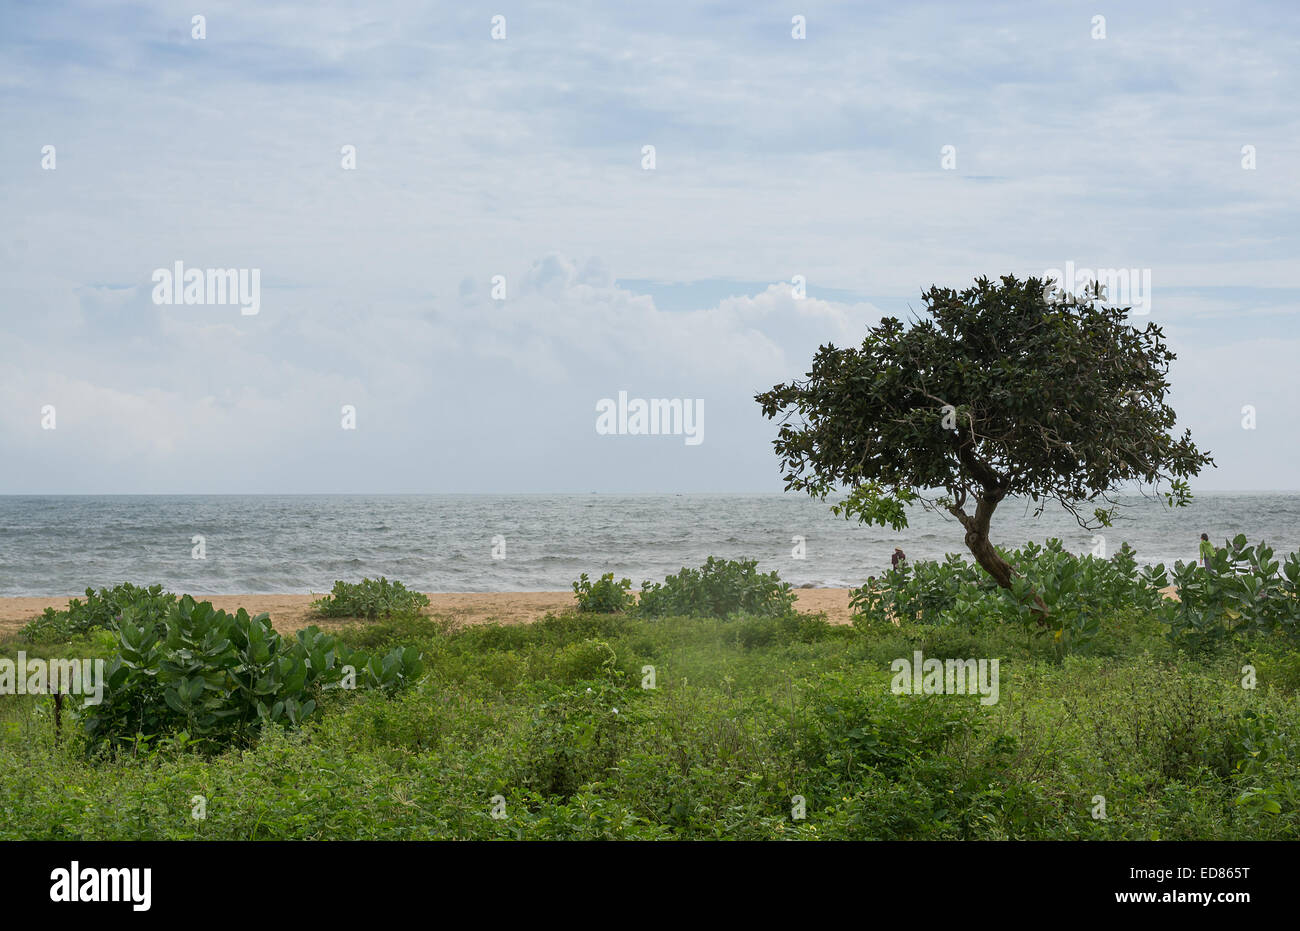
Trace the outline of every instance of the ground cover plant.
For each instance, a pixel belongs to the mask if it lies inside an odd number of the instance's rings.
[[[1226,629],[1222,636],[1187,638],[1179,623],[1179,603],[1146,601],[1160,574],[1135,569],[1128,553],[1101,560],[1037,546],[1011,553],[1047,592],[1062,579],[1055,607],[1063,615],[1097,604],[1092,636],[1077,637],[1023,624],[1014,596],[999,591],[977,611],[942,607],[985,598],[989,586],[967,566],[913,566],[886,617],[869,597],[852,627],[811,615],[646,616],[573,610],[528,624],[467,626],[410,611],[341,629],[332,649],[418,656],[424,669],[399,689],[319,689],[314,713],[299,722],[247,720],[243,739],[207,749],[173,739],[91,753],[94,736],[68,723],[56,734],[49,696],[5,696],[0,714],[0,837],[59,839],[473,838],[574,839],[1295,839],[1300,836],[1300,654],[1286,621],[1290,562],[1233,542],[1202,578],[1188,581],[1189,604]],[[895,694],[890,665],[919,651],[933,659],[999,658],[1001,686],[996,704],[968,694]],[[0,652],[113,656],[122,648],[110,632],[98,631],[64,645],[5,643]],[[226,626],[263,630],[252,617]],[[204,817],[194,817],[194,797],[205,799]],[[1243,591],[1269,594],[1243,606]],[[1230,568],[1250,551],[1245,573]]]

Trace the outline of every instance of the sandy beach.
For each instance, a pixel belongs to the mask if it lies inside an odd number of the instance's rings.
[[[426,614],[448,618],[459,624],[496,623],[508,624],[532,622],[551,612],[558,612],[573,606],[575,597],[571,591],[561,592],[438,593],[429,593],[430,604]],[[324,629],[351,623],[348,619],[325,619],[311,615],[311,605],[320,595],[288,594],[227,594],[196,597],[211,601],[216,607],[230,611],[243,607],[251,613],[268,612],[276,629],[286,634],[314,624]],[[0,597],[0,637],[13,634],[47,607],[66,608],[69,599],[65,597]],[[798,609],[805,612],[825,612],[830,623],[850,624],[849,598],[851,589],[844,588],[796,589]]]

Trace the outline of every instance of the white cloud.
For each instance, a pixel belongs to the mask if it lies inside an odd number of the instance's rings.
[[[1296,10],[1240,8],[1231,21],[1168,1],[1110,17],[1106,41],[1089,39],[1090,9],[946,3],[867,11],[841,6],[810,8],[808,40],[789,39],[789,9],[770,2],[731,8],[520,5],[509,12],[509,40],[493,43],[483,11],[403,2],[317,6],[213,3],[204,42],[189,39],[189,12],[152,0],[132,6],[14,7],[0,36],[0,85],[8,96],[0,188],[8,222],[0,235],[0,453],[14,457],[0,490],[79,489],[104,480],[94,461],[112,458],[121,487],[248,485],[440,489],[527,476],[517,449],[546,450],[528,486],[590,488],[621,480],[643,487],[776,487],[775,470],[751,393],[803,371],[817,344],[857,342],[867,324],[932,283],[961,286],[978,274],[1036,274],[1062,263],[1153,268],[1154,314],[1201,379],[1205,346],[1222,346],[1215,377],[1230,384],[1268,374],[1260,395],[1286,403],[1286,357],[1231,347],[1296,336],[1298,161]],[[689,461],[663,447],[591,446],[588,406],[594,398],[643,384],[645,393],[708,396],[714,433]],[[156,308],[148,300],[149,273],[180,259],[193,266],[261,268],[263,313],[246,319],[227,308]],[[670,312],[613,281],[772,281],[765,290]],[[111,448],[49,458],[50,437],[32,437],[32,403],[59,391],[81,412],[68,421]],[[1262,445],[1240,474],[1273,486],[1290,483],[1300,443],[1292,432]],[[1185,418],[1213,431],[1222,397],[1175,382]],[[340,447],[335,411],[345,401],[367,405],[358,444]],[[823,291],[871,295],[871,301],[793,300],[786,284],[795,273]],[[230,447],[271,449],[263,465],[194,465]],[[493,274],[507,275],[511,298],[502,306],[487,295]],[[58,145],[58,170],[39,169],[44,144]],[[957,145],[958,170],[940,169],[939,148]],[[641,145],[657,145],[657,170],[640,170]],[[1241,145],[1258,146],[1258,169],[1241,170]],[[343,144],[358,146],[358,170],[339,167]]]

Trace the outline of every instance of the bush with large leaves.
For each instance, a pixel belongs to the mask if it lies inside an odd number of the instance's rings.
[[[1300,635],[1300,553],[1289,553],[1281,563],[1274,558],[1274,550],[1265,543],[1250,544],[1243,534],[1216,548],[1207,566],[1177,561],[1169,574],[1179,593],[1179,602],[1167,609],[1171,639],[1193,652],[1206,651],[1244,634],[1279,634],[1293,639]]]
[[[1190,652],[1206,652],[1246,635],[1300,638],[1300,553],[1290,553],[1280,562],[1266,543],[1250,544],[1242,534],[1215,550],[1208,567],[1177,561],[1171,571],[1162,564],[1139,568],[1133,550],[1126,544],[1110,559],[1070,554],[1057,538],[1001,554],[1014,569],[1011,590],[1002,589],[973,565],[951,554],[942,562],[921,561],[894,569],[854,591],[850,599],[857,625],[889,623],[963,626],[970,629],[1001,623],[1019,623],[1033,633],[1052,634],[1063,652],[1098,635],[1101,619],[1122,609],[1136,608],[1168,625],[1168,638]],[[1049,624],[1040,624],[1039,600],[1049,608]],[[1166,599],[1162,590],[1173,584],[1178,599]]]
[[[118,625],[119,652],[106,667],[107,686],[101,703],[84,707],[83,724],[92,746],[141,746],[159,737],[184,734],[189,744],[205,750],[249,743],[266,723],[296,726],[313,714],[322,690],[333,687],[368,687],[393,692],[418,678],[423,668],[419,654],[411,648],[395,649],[382,658],[351,650],[313,626],[287,641],[273,630],[267,613],[251,616],[242,608],[232,615],[185,595],[159,623],[126,610]]]
[[[1139,570],[1133,550],[1126,545],[1109,559],[1066,552],[1060,539],[1052,539],[1042,546],[1032,543],[1001,555],[1015,569],[1010,590],[1003,589],[977,566],[951,554],[942,562],[922,561],[901,565],[853,592],[850,601],[859,620],[870,623],[892,622],[960,626],[973,629],[996,623],[1018,623],[1031,633],[1051,634],[1063,651],[1094,638],[1100,631],[1100,619],[1122,608],[1139,607],[1162,616],[1167,609],[1159,588],[1165,584],[1163,567]],[[1049,624],[1041,624],[1040,602],[1049,609]]]

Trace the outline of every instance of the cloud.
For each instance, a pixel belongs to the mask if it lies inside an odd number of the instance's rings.
[[[232,306],[155,306],[146,288],[74,288],[66,301],[52,288],[42,299],[53,306],[68,305],[56,359],[47,355],[49,332],[0,332],[0,337],[25,349],[0,380],[0,392],[10,400],[0,411],[0,455],[22,464],[10,473],[13,491],[51,490],[47,476],[92,490],[169,491],[247,490],[274,479],[278,490],[330,490],[353,482],[360,456],[374,462],[434,460],[453,487],[473,486],[473,477],[447,463],[511,461],[520,446],[550,445],[559,435],[573,448],[596,447],[594,405],[624,389],[633,396],[705,398],[713,417],[751,421],[744,431],[719,445],[766,446],[751,394],[799,370],[819,342],[855,340],[879,313],[869,305],[796,298],[785,283],[688,311],[663,311],[650,297],[619,286],[604,260],[549,253],[505,276],[517,284],[504,302],[485,297],[476,277],[427,303],[325,294],[315,288],[263,297],[263,313],[244,317]],[[533,487],[552,487],[576,471],[585,487],[616,481],[597,455],[576,467],[571,458],[537,465]],[[682,448],[660,445],[638,459],[641,469],[681,467]],[[340,410],[345,403],[358,408],[358,430],[341,441]],[[57,430],[41,430],[39,411],[47,403],[58,409]],[[713,418],[712,436],[728,437],[729,427]],[[289,466],[311,470],[300,477]]]
[[[1261,408],[1288,403],[1289,361],[1245,346],[1294,337],[1300,120],[1293,106],[1300,12],[1279,3],[1235,10],[1232,21],[1167,1],[1113,14],[1104,41],[1091,39],[1091,7],[939,3],[870,10],[832,5],[807,7],[808,40],[790,39],[790,9],[779,5],[570,8],[527,3],[508,9],[508,39],[494,43],[482,9],[413,3],[212,5],[206,40],[190,38],[190,12],[151,0],[129,5],[14,6],[0,35],[1,140],[0,341],[0,453],[10,458],[0,491],[182,488],[415,490],[510,487],[778,488],[754,392],[803,371],[820,342],[854,343],[883,310],[903,314],[929,284],[961,286],[978,274],[1036,274],[1064,263],[1153,269],[1153,314],[1180,351],[1179,371],[1232,384],[1260,377]],[[623,388],[650,396],[706,397],[711,435],[689,458],[671,444],[601,445],[591,429],[591,404]],[[191,266],[261,269],[262,313],[242,318],[234,308],[158,308],[149,300],[149,273],[179,260]],[[1291,484],[1300,437],[1278,432],[1238,474],[1269,486]],[[80,453],[39,432],[32,405],[57,393],[87,446]],[[1184,418],[1216,431],[1222,398],[1176,382]],[[341,404],[365,405],[357,435],[338,435]],[[619,281],[660,282],[675,289],[671,302]],[[641,170],[641,146],[656,145],[657,169]],[[58,169],[41,169],[42,146],[57,146]],[[810,297],[795,301],[787,282],[804,275]],[[341,146],[356,145],[357,170],[341,167]],[[257,447],[263,457],[242,465],[229,451]],[[940,168],[943,145],[957,147],[956,169]],[[494,275],[506,277],[508,300],[492,300]],[[1257,147],[1257,168],[1240,167],[1245,144]],[[757,282],[720,296],[716,282]]]

